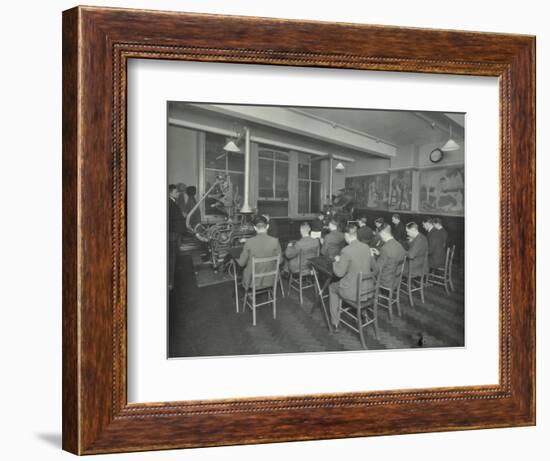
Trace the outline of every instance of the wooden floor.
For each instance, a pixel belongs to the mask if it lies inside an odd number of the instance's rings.
[[[232,282],[200,288],[196,286],[191,257],[181,255],[177,262],[175,287],[170,296],[169,315],[169,358],[182,357],[263,354],[360,350],[361,345],[357,334],[342,325],[338,333],[329,333],[320,309],[312,309],[314,298],[312,289],[307,290],[304,303],[301,307],[296,292],[284,298],[277,298],[277,319],[273,319],[270,305],[258,309],[257,326],[252,326],[252,315],[250,310],[236,314],[235,309]],[[426,288],[424,305],[417,301],[412,309],[406,296],[401,297],[402,317],[394,316],[393,322],[389,321],[387,310],[379,310],[379,339],[375,339],[373,330],[369,327],[366,335],[367,347],[372,350],[426,347],[462,347],[464,343],[464,283],[455,277],[455,292],[448,297],[443,288],[438,286]]]

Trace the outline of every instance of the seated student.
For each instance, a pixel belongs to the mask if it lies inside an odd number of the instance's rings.
[[[428,260],[429,268],[432,269],[444,267],[445,263],[445,254],[446,250],[445,243],[444,234],[436,229],[435,228],[432,218],[423,218],[422,224],[427,233],[428,249]]]
[[[378,259],[375,261],[374,270],[376,275],[380,274],[380,285],[387,288],[395,288],[395,283],[399,283],[395,279],[395,275],[398,274],[400,267],[405,259],[407,254],[402,245],[393,237],[390,225],[384,225],[379,232],[380,237],[384,243],[380,250],[374,249],[375,254],[379,255]]]
[[[241,267],[245,267],[243,273],[242,282],[243,286],[247,289],[252,285],[252,257],[262,258],[281,255],[281,247],[278,239],[272,237],[267,234],[269,226],[265,218],[260,215],[255,218],[253,222],[254,228],[257,235],[247,240],[240,256],[237,262]],[[273,285],[274,281],[274,277],[266,277],[256,280],[257,288],[269,287]],[[260,272],[269,272],[274,269],[273,264],[267,263],[256,264],[256,269]]]
[[[406,230],[409,243],[409,248],[407,252],[408,268],[412,276],[418,276],[423,274],[426,272],[425,261],[425,256],[428,251],[428,243],[426,237],[418,231],[418,225],[414,222],[409,222],[406,226]]]
[[[320,239],[325,226],[324,219],[324,213],[320,211],[317,215],[316,219],[312,221],[311,228],[311,232],[310,234],[312,238]]]
[[[372,274],[373,259],[370,249],[368,245],[357,240],[357,226],[354,224],[348,224],[345,229],[345,240],[348,245],[344,247],[340,256],[336,255],[333,264],[333,270],[336,276],[341,277],[340,281],[331,283],[329,287],[329,298],[332,325],[337,329],[340,322],[339,299],[355,301],[357,294],[357,279],[359,272],[366,274]],[[374,287],[374,281],[372,278],[364,281],[363,291]]]
[[[392,214],[392,233],[394,238],[403,245],[404,245],[407,239],[406,231],[404,225],[401,221],[399,214]]]
[[[331,219],[329,223],[329,233],[325,235],[322,241],[321,254],[328,257],[332,259],[337,255],[339,255],[346,242],[345,239],[344,234],[338,230],[338,224],[335,219]]]
[[[448,233],[446,229],[443,226],[440,218],[433,218],[434,228],[438,231],[443,235],[443,239],[445,243],[445,247],[447,247],[448,237]]]
[[[278,228],[276,220],[272,220],[270,219],[270,215],[266,213],[262,214],[265,218],[269,227],[268,228],[268,235],[278,239],[279,235]]]
[[[357,235],[358,240],[362,242],[367,244],[371,241],[374,236],[374,232],[367,224],[367,216],[362,216],[359,220],[358,224],[359,226],[358,230]]]
[[[380,248],[383,244],[383,242],[379,235],[379,230],[383,227],[385,223],[383,218],[381,217],[375,219],[375,227],[374,234],[370,242],[370,246],[373,248]]]
[[[307,261],[311,258],[317,256],[319,252],[319,240],[310,237],[310,226],[308,222],[303,222],[300,227],[301,239],[294,243],[290,242],[285,251],[285,255],[287,259],[287,267],[290,272],[297,273],[308,268]],[[299,258],[300,250],[302,253],[302,267],[299,267]]]

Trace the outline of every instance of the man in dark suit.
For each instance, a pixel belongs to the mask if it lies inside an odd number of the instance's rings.
[[[443,239],[445,243],[445,247],[449,246],[448,245],[448,233],[446,229],[443,226],[440,218],[433,218],[434,228],[438,231],[443,235]]]
[[[327,256],[333,260],[336,255],[339,255],[342,249],[346,245],[344,234],[338,230],[338,224],[335,219],[331,219],[329,223],[329,233],[324,236],[322,242],[321,255]]]
[[[263,258],[281,255],[281,247],[279,241],[275,238],[268,235],[268,228],[269,226],[265,217],[260,215],[254,221],[255,236],[247,240],[245,244],[242,252],[237,262],[241,267],[245,267],[243,272],[242,283],[246,290],[252,285],[252,258]],[[256,288],[272,287],[274,283],[274,276],[258,278]],[[258,272],[270,272],[276,268],[269,262],[255,265]]]
[[[324,219],[325,218],[323,213],[319,212],[317,215],[316,219],[313,220],[311,226],[311,237],[318,239],[322,238],[322,233],[324,229],[325,224]]]
[[[392,233],[394,238],[406,248],[406,243],[407,237],[405,227],[400,218],[400,214],[392,214]]]
[[[169,200],[168,198],[169,214],[169,252],[168,256],[169,268],[169,289],[172,290],[174,282],[174,276],[177,253],[182,233],[185,231],[185,219],[181,210],[177,202],[180,193],[178,189],[175,185],[171,184],[168,186]]]
[[[333,264],[333,270],[335,275],[342,278],[337,282],[331,283],[329,287],[329,298],[331,317],[331,321],[337,330],[340,320],[339,299],[355,301],[357,293],[357,279],[360,272],[364,274],[371,274],[373,265],[371,251],[368,245],[357,240],[357,226],[354,224],[347,224],[345,231],[345,240],[348,245],[344,247],[340,256],[336,255]],[[364,285],[361,290],[368,290],[374,287],[374,282],[372,278],[364,281]]]
[[[419,232],[418,226],[415,222],[411,222],[406,225],[406,230],[409,241],[409,248],[407,253],[408,265],[408,270],[410,270],[411,276],[419,276],[425,274],[427,270],[425,259],[428,252],[428,243],[426,237]]]
[[[444,233],[436,229],[435,229],[433,221],[431,218],[425,218],[422,223],[425,230],[426,230],[428,243],[428,260],[429,268],[432,269],[441,268],[445,266],[446,249],[445,244],[445,237]]]
[[[379,248],[382,246],[383,242],[379,235],[379,232],[382,227],[384,227],[385,223],[383,218],[381,217],[375,219],[374,224],[375,222],[375,227],[374,234],[369,244],[370,248]]]
[[[371,241],[374,236],[374,232],[367,224],[367,216],[362,216],[359,220],[358,224],[359,224],[357,235],[358,240],[362,242],[367,244]]]
[[[403,247],[393,236],[390,225],[386,225],[380,230],[379,234],[384,243],[380,250],[373,249],[374,253],[380,255],[375,262],[374,269],[375,273],[380,279],[380,285],[383,287],[393,289],[399,281],[396,277],[399,273],[401,266],[405,260],[407,254]]]
[[[294,243],[290,242],[285,251],[285,255],[287,259],[287,267],[290,272],[295,273],[308,269],[308,260],[313,257],[318,256],[319,252],[319,240],[314,238],[310,237],[310,226],[308,222],[303,222],[300,227],[301,239]],[[302,267],[299,267],[299,255],[302,251]]]

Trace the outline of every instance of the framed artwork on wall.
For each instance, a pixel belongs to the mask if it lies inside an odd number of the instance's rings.
[[[76,6],[63,13],[63,448],[76,455],[439,431],[535,425],[535,37],[501,34]],[[285,255],[292,253],[294,234],[310,238],[314,231],[326,240],[326,229],[312,219],[321,210],[326,194],[345,185],[358,207],[418,219],[426,215],[444,215],[443,224],[461,220],[458,234],[465,252],[453,266],[444,254],[444,287],[413,292],[409,277],[401,302],[380,310],[374,303],[363,314],[360,290],[355,303],[331,303],[341,258],[355,258],[349,248],[360,248],[353,222],[347,227],[337,255],[314,256],[308,267],[312,311],[303,310],[303,280],[282,264],[276,238],[268,234],[279,226],[279,243],[286,239]],[[419,167],[361,169],[361,158],[387,162],[398,155],[398,143],[371,134],[372,129],[399,138],[403,128],[373,116],[367,130],[362,109],[418,112],[410,117],[410,144],[454,148],[449,138],[449,123],[464,139],[452,138],[483,154],[457,166],[422,158]],[[252,264],[273,264],[265,302],[269,307],[256,309],[256,273],[249,264],[258,235],[274,254]],[[441,124],[440,140],[413,139],[423,123],[428,129]],[[339,332],[330,323],[337,316],[356,313],[350,328]],[[392,355],[371,346],[400,334]],[[476,222],[486,222],[486,240],[475,239]],[[273,338],[285,338],[290,348],[270,348]],[[456,303],[438,310],[432,309],[433,298]],[[170,326],[182,326],[187,334],[172,340]],[[199,313],[223,319],[223,326],[205,321]],[[451,114],[467,114],[468,129]],[[196,281],[202,291],[188,291],[188,280]],[[425,288],[426,270],[419,277],[418,291]],[[295,309],[285,311],[281,305],[293,299]],[[381,275],[370,288],[379,292]],[[441,331],[453,340],[446,343],[438,335]],[[434,317],[442,330],[432,328]]]

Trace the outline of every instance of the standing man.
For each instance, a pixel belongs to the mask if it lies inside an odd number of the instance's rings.
[[[339,255],[346,242],[345,239],[344,234],[338,230],[338,224],[336,220],[332,218],[329,223],[329,233],[324,236],[322,242],[321,255],[327,256],[333,260],[336,255]]]
[[[185,219],[181,210],[177,202],[180,193],[178,189],[175,185],[171,184],[168,187],[169,198],[168,201],[169,211],[169,252],[168,256],[169,268],[169,290],[172,290],[174,283],[174,277],[177,254],[180,243],[182,233],[185,231]]]
[[[384,227],[385,223],[383,218],[381,217],[380,217],[375,219],[375,228],[373,237],[370,242],[370,246],[374,248],[380,248],[383,244],[383,242],[379,235],[379,232],[382,227]]]
[[[367,224],[367,216],[362,216],[359,220],[358,224],[359,224],[357,235],[358,240],[364,243],[368,244],[372,240],[374,236],[374,232]]]
[[[373,249],[374,253],[379,255],[378,259],[375,261],[374,270],[376,275],[380,274],[380,285],[386,288],[395,289],[395,276],[398,275],[400,267],[405,259],[407,254],[403,247],[393,236],[390,225],[385,225],[379,232],[380,237],[384,243],[380,250]]]
[[[339,299],[355,301],[357,293],[357,279],[359,273],[368,274],[372,274],[372,258],[370,249],[368,245],[357,240],[357,226],[354,224],[348,224],[345,229],[345,240],[348,244],[342,251],[341,256],[336,255],[333,264],[333,270],[335,275],[342,278],[337,282],[331,283],[329,287],[329,296],[330,310],[332,323],[337,331],[340,319]],[[374,282],[372,278],[364,281],[363,291],[374,287]]]
[[[412,277],[422,275],[426,272],[425,261],[425,257],[428,252],[428,243],[426,237],[418,231],[418,225],[414,222],[407,223],[406,230],[409,241],[409,247],[407,255],[410,273]]]
[[[443,235],[443,239],[445,243],[445,247],[447,247],[448,237],[448,233],[446,229],[443,226],[440,218],[433,218],[434,228],[439,231]]]
[[[324,216],[323,212],[319,212],[316,219],[312,221],[311,228],[311,237],[317,239],[321,239],[323,230],[324,230]]]
[[[436,229],[435,229],[433,221],[431,218],[425,218],[422,223],[427,233],[428,249],[428,261],[430,269],[434,269],[444,267],[445,263],[445,245],[444,234]]]
[[[407,237],[405,227],[400,218],[400,214],[392,214],[392,223],[393,227],[392,231],[393,237],[405,247]]]
[[[268,230],[269,226],[265,217],[260,215],[256,217],[253,223],[256,235],[246,241],[242,252],[237,262],[241,267],[245,267],[243,272],[242,283],[246,290],[252,285],[252,257],[263,258],[281,255],[281,247],[279,241],[275,238],[268,235]],[[262,277],[258,283],[257,288],[271,287],[274,283],[274,277]],[[269,272],[275,269],[270,263],[262,263],[257,265],[258,272]]]

